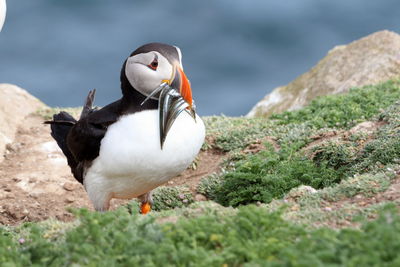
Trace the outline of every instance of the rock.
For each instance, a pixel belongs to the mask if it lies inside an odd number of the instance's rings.
[[[19,151],[22,146],[20,143],[10,143],[6,145],[6,153],[7,151],[11,152],[15,152]]]
[[[358,124],[349,130],[350,133],[353,134],[360,133],[371,134],[375,132],[379,126],[379,122],[366,121],[359,124]]]
[[[72,196],[68,196],[65,200],[66,203],[71,203],[75,202],[75,200]]]
[[[14,85],[8,84],[0,84],[0,155],[3,155],[5,153],[6,145],[12,142],[20,122],[28,115],[33,112],[41,108],[45,107],[45,105],[37,99],[24,90]],[[13,144],[8,147],[13,149]],[[3,157],[0,157],[1,162]]]
[[[11,205],[5,205],[4,208],[5,212],[11,216],[13,218],[17,220],[19,220],[23,219],[26,215],[27,214],[29,214],[29,212],[25,209],[18,205],[15,206]]]
[[[65,184],[64,182],[63,188],[68,191],[74,191],[76,189],[76,185],[75,184],[70,182],[66,182]]]
[[[200,201],[206,201],[207,199],[204,195],[200,194],[196,194],[195,197],[195,201],[199,202]]]
[[[317,193],[317,190],[310,186],[303,185],[299,186],[299,187],[291,189],[287,195],[286,194],[285,199],[289,201],[293,200],[295,201],[299,198],[309,194],[313,194]]]
[[[308,72],[300,76],[292,82],[285,86],[279,87],[275,89],[263,99],[248,113],[247,117],[267,117],[274,113],[298,109],[310,103],[315,97],[346,92],[351,88],[374,84],[385,81],[392,78],[400,76],[400,35],[389,31],[380,31],[346,45],[335,47],[314,67]]]

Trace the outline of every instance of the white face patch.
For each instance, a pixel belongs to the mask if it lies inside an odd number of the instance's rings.
[[[147,96],[162,83],[163,80],[171,80],[173,73],[173,67],[165,57],[156,51],[145,53],[139,54],[128,58],[125,69],[125,73],[130,84],[138,91],[144,95]],[[153,62],[156,57],[158,61],[158,68],[154,70],[148,66]]]

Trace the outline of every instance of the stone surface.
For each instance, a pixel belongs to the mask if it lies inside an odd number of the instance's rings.
[[[73,191],[77,188],[77,184],[75,183],[70,182],[66,182],[65,184],[64,182],[63,188],[67,191]]]
[[[373,121],[366,121],[361,123],[360,123],[355,126],[349,130],[349,133],[352,134],[362,133],[370,135],[374,133],[379,127],[382,123],[377,122]]]
[[[342,93],[347,91],[352,87],[376,84],[383,81],[400,76],[400,35],[389,31],[380,31],[346,45],[335,47],[314,67],[308,72],[300,76],[292,82],[285,86],[279,87],[275,89],[263,99],[248,113],[247,117],[267,117],[274,113],[298,109],[310,103],[315,97],[325,95]]]
[[[201,194],[196,194],[195,197],[195,201],[199,201],[197,202],[202,201],[207,201],[207,200],[206,196],[205,196]]]
[[[288,192],[284,199],[289,201],[293,200],[295,201],[299,198],[309,194],[313,194],[317,193],[317,190],[310,186],[305,185],[301,185],[300,187],[294,188]]]
[[[8,84],[0,84],[0,161],[2,161],[4,153],[5,153],[6,145],[12,142],[14,139],[15,134],[19,125],[27,115],[41,108],[46,107],[43,103],[34,97],[24,90],[14,85]]]

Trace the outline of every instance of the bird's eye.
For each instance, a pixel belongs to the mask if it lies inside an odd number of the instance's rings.
[[[158,66],[158,62],[157,58],[155,58],[152,63],[147,66],[153,70],[157,70]]]

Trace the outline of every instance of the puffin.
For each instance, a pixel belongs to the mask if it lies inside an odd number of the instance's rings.
[[[96,211],[108,211],[111,198],[127,199],[137,198],[141,201],[140,210],[142,214],[148,213],[153,205],[152,190],[165,183],[185,170],[193,161],[199,152],[205,139],[205,125],[196,112],[190,83],[183,69],[181,50],[176,46],[160,43],[149,43],[137,48],[123,63],[120,76],[122,95],[120,99],[102,108],[93,107],[95,89],[89,92],[78,120],[64,111],[53,115],[53,120],[43,122],[51,125],[51,134],[66,157],[72,173],[78,182],[82,183]]]
[[[0,33],[1,31],[5,20],[6,14],[6,0],[0,0]]]

